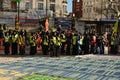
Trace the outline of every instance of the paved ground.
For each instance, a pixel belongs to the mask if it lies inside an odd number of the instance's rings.
[[[95,55],[89,54],[91,55],[84,55],[75,57],[69,56],[65,56],[58,58],[42,57],[32,56],[18,57],[20,56],[14,57],[16,56],[6,57],[4,56],[0,57],[0,80],[16,80],[16,79],[24,76],[27,75],[35,73],[44,74],[55,76],[57,76],[69,78],[74,78],[78,80],[120,80],[120,56],[115,56],[99,55]]]

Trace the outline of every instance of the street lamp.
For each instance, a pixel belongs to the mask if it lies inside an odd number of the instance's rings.
[[[18,6],[17,13],[18,11],[16,19],[14,20],[16,20],[15,22],[16,26],[15,24],[15,29],[18,30],[19,28],[19,15],[20,11],[19,13],[20,9],[20,4],[21,0],[15,0],[17,3],[17,8]]]
[[[46,19],[47,17],[47,16],[48,12],[47,14],[48,8],[48,0],[46,0]]]
[[[72,19],[72,27],[71,25],[72,30],[75,30],[75,14],[73,12]]]

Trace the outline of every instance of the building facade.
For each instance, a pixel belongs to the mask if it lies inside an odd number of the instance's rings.
[[[54,17],[52,16],[59,17],[65,17],[67,14],[67,0],[21,0],[20,5],[20,14],[21,12],[20,16],[23,14],[21,13],[25,13],[26,18],[27,17],[34,18],[38,18],[38,17],[40,18],[48,16],[49,17]],[[6,13],[11,12],[16,12],[18,7],[17,6],[17,2],[16,4],[15,0],[0,0],[0,10],[1,10],[0,12],[8,12]]]
[[[106,19],[104,18],[109,19],[116,19],[120,13],[120,0],[74,0],[72,1],[73,5],[72,10],[73,14],[75,14],[75,17],[80,18],[86,20],[95,20]]]
[[[104,18],[105,20],[105,18],[108,19],[113,19],[117,18],[117,14],[118,12],[116,11],[120,11],[120,7],[119,9],[120,4],[120,0],[83,0],[83,10],[82,8],[83,13],[83,17],[81,18],[88,20],[99,20]]]

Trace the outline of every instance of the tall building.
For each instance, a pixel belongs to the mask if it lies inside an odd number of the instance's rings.
[[[83,4],[82,6],[82,0],[73,0],[72,3],[73,4],[72,11],[75,17],[77,18],[81,18],[82,16],[82,8]]]
[[[53,17],[51,16],[58,17],[65,17],[67,14],[67,0],[21,0],[20,5],[20,11],[21,15],[20,15],[21,17],[22,13],[26,13],[26,14],[25,16],[33,18],[44,17],[48,16],[49,17]],[[17,2],[16,4],[15,0],[0,0],[0,10],[1,10],[0,12],[7,12],[5,11],[10,12],[16,12],[17,10]]]
[[[120,7],[119,9],[120,5],[120,0],[73,0],[73,6],[72,4],[73,8],[72,6],[73,11],[72,9],[73,14],[75,14],[75,17],[87,20],[91,20],[106,19],[104,18],[109,19],[113,19],[117,18],[118,14],[120,14]]]
[[[118,8],[120,5],[120,0],[83,0],[83,7],[82,12],[83,10],[83,17],[81,18],[89,20],[93,20],[104,19],[102,18],[106,19],[104,18],[108,19],[112,19],[117,17],[117,11],[116,13],[117,9],[117,7],[120,12],[120,9]],[[113,2],[110,2],[111,1]]]

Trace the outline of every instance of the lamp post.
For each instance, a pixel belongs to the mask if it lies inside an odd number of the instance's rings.
[[[102,31],[102,20],[103,8],[103,0],[101,0],[101,16],[99,20],[100,20],[100,24],[99,22],[100,26],[99,32],[101,33]]]
[[[48,14],[48,12],[47,14],[48,8],[48,0],[46,0],[46,19]]]
[[[71,25],[72,30],[75,30],[75,14],[73,12],[72,19],[72,27]]]
[[[17,15],[18,19],[18,23],[19,21],[19,17],[20,7],[20,3],[18,1],[18,17]]]
[[[19,15],[20,11],[19,13],[20,9],[20,4],[21,0],[15,0],[17,3],[17,8],[18,6],[17,12],[17,16],[15,20],[16,20],[15,22],[16,26],[15,24],[15,29],[18,30],[19,28]]]

